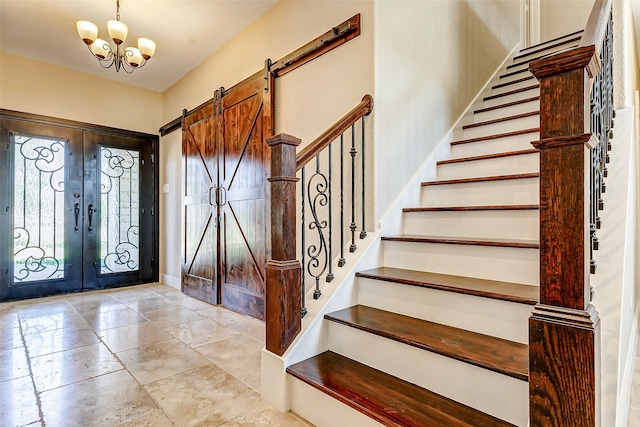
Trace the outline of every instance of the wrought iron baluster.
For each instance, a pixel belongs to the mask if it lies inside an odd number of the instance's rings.
[[[340,137],[340,257],[338,263],[338,267],[343,267],[346,263],[344,255],[344,248],[345,244],[344,239],[344,176],[344,134],[341,134]]]
[[[332,242],[333,238],[332,233],[333,229],[332,222],[333,213],[332,204],[332,161],[333,163],[332,149],[333,143],[331,143],[328,148],[328,213],[329,217],[328,218],[328,273],[326,277],[326,281],[331,282],[334,278],[332,266],[333,255],[332,246]]]
[[[326,241],[325,230],[328,226],[327,220],[322,220],[321,217],[322,212],[328,203],[328,197],[327,193],[328,181],[326,176],[322,173],[321,169],[320,154],[316,155],[316,166],[315,173],[308,179],[306,191],[309,203],[309,207],[312,218],[309,222],[308,229],[317,233],[317,243],[309,244],[306,248],[306,254],[309,258],[306,271],[315,281],[315,287],[313,295],[313,299],[317,299],[321,296],[320,283],[320,277],[327,271],[328,261],[327,243]]]
[[[355,233],[357,228],[355,221],[355,157],[357,153],[355,146],[355,124],[351,126],[351,147],[350,151],[351,159],[351,222],[350,226],[351,236],[351,240],[352,242],[349,248],[349,252],[355,252],[357,248],[355,237]]]
[[[362,116],[361,121],[361,159],[362,189],[362,203],[361,207],[362,217],[362,222],[361,226],[360,239],[364,239],[367,234],[365,224],[365,184],[366,180],[365,173],[365,116]]]
[[[307,314],[306,301],[306,295],[305,297],[306,289],[306,273],[305,262],[306,264],[305,256],[306,248],[305,221],[305,188],[306,184],[305,179],[305,166],[303,166],[301,170],[301,249],[301,272],[302,270],[301,279],[301,286],[302,290],[301,294],[302,298],[302,318]]]

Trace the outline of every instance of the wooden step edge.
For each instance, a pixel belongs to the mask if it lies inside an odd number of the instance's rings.
[[[486,121],[464,125],[462,128],[463,130],[486,126],[493,124],[501,123],[514,120],[536,116],[540,116],[540,110],[528,112],[526,113],[522,113],[514,115]]]
[[[521,53],[513,57],[513,61],[518,60],[525,57],[543,52],[547,50],[552,49],[580,41],[581,37],[574,37],[557,43],[539,48],[526,53]],[[554,52],[549,52],[550,54]]]
[[[502,247],[509,248],[532,249],[539,249],[539,243],[528,240],[499,240],[477,239],[429,236],[413,235],[401,235],[399,236],[384,236],[380,239],[384,241],[389,241],[413,243],[423,243],[446,244],[469,246]]]
[[[507,70],[513,69],[519,67],[530,64],[530,63],[544,58],[559,52],[565,49],[570,49],[575,47],[577,46],[567,46],[566,48],[558,50],[558,51],[546,53],[520,62],[515,62],[507,66]]]
[[[499,291],[499,287],[527,287],[522,289],[538,288],[531,285],[493,281],[485,279],[480,279],[440,274],[434,274],[415,271],[411,270],[393,269],[394,272],[406,272],[410,273],[412,277],[402,277],[402,274],[388,275],[390,274],[380,274],[373,271],[378,269],[362,271],[357,272],[354,276],[368,279],[437,290],[498,300],[529,305],[536,305],[539,301],[539,297],[532,295],[526,296],[527,292],[522,292],[518,295],[516,292]],[[467,286],[444,283],[447,280],[434,280],[432,276],[438,277],[443,276],[448,276],[456,280],[472,280],[481,284],[488,283],[483,287],[481,285],[474,288]]]
[[[496,181],[518,179],[522,179],[539,178],[539,173],[526,173],[524,174],[514,174],[508,175],[488,176],[484,177],[464,178],[454,179],[422,182],[420,186],[425,186],[444,185],[453,184],[468,183],[481,182]]]
[[[505,375],[524,381],[528,381],[528,364],[523,363],[518,366],[507,367],[495,360],[490,360],[493,353],[485,354],[481,352],[487,348],[475,347],[476,352],[471,351],[474,344],[468,341],[477,341],[487,343],[492,347],[506,347],[522,356],[526,355],[528,363],[528,346],[523,344],[434,322],[429,321],[361,305],[351,307],[324,315],[324,319],[421,349]],[[420,333],[414,334],[406,331],[427,331],[435,328],[444,339],[438,341],[432,339],[420,339]],[[361,318],[360,314],[364,317],[382,316],[385,320],[384,325],[377,326]],[[397,330],[393,330],[394,325],[398,325]]]
[[[585,30],[581,29],[580,30],[561,36],[551,39],[523,49],[519,52],[524,52],[533,49],[539,48],[549,43],[557,42],[557,41],[574,36],[578,34],[582,34]]]
[[[524,82],[530,80],[534,80],[536,76],[531,75],[531,76],[526,77],[515,80],[514,80],[510,82],[503,83],[492,86],[492,90],[498,89],[512,85]]]
[[[541,86],[538,84],[534,84],[536,85],[531,85],[526,87],[517,89],[499,94],[495,95],[488,96],[482,99],[485,101],[496,99],[503,97],[520,93],[536,89],[537,89]]]
[[[529,71],[528,69],[521,69],[523,70],[518,70],[506,73],[499,76],[500,79],[513,76],[518,74],[525,73]]]
[[[399,427],[413,426],[430,427],[446,426],[451,427],[514,427],[514,425],[458,402],[333,352],[327,351],[287,367],[286,372],[293,377],[386,426]]]
[[[515,131],[502,133],[473,138],[466,139],[454,141],[449,144],[452,146],[464,144],[485,141],[495,139],[517,136],[530,133],[538,133],[540,128],[530,128],[522,130]]]
[[[403,208],[403,212],[409,213],[414,212],[441,212],[464,211],[509,211],[532,210],[539,210],[539,205],[498,205],[476,206],[456,206],[434,207],[425,207]]]
[[[474,110],[474,114],[476,114],[495,110],[497,109],[506,108],[517,105],[525,103],[539,100],[541,98],[538,96],[534,96],[536,97],[532,97],[503,104],[501,104],[496,106],[481,108],[483,109]]]
[[[472,156],[460,158],[456,158],[438,161],[436,165],[442,165],[459,163],[492,159],[524,155],[535,154],[539,152],[537,149],[533,148],[532,149],[528,149],[508,152],[494,153],[484,155]]]

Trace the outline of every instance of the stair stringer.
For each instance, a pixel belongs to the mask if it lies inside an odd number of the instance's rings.
[[[355,279],[355,272],[383,265],[381,239],[381,235],[400,234],[404,227],[404,222],[402,209],[407,206],[420,206],[422,189],[419,183],[436,179],[437,161],[450,158],[450,143],[461,136],[463,124],[472,122],[475,109],[482,104],[482,98],[491,93],[491,87],[505,70],[510,59],[519,50],[519,44],[516,44],[469,104],[464,111],[452,125],[381,217],[377,224],[377,231],[368,234],[355,253],[346,253],[347,268],[334,268],[335,279],[330,283],[325,283],[322,288],[322,297],[318,300],[312,300],[312,289],[307,296],[307,314],[303,320],[301,332],[282,356],[278,356],[263,348],[261,356],[261,396],[264,401],[282,412],[292,410],[319,426],[335,426],[335,423],[325,423],[315,416],[324,412],[317,408],[321,401],[332,405],[330,412],[335,410],[337,414],[356,411],[334,399],[326,399],[324,393],[307,386],[299,386],[296,379],[288,378],[286,371],[287,367],[328,350],[329,346],[327,323],[323,318],[325,314],[357,304],[357,287]],[[319,397],[315,400],[293,398],[293,390],[301,390]],[[362,415],[353,417],[364,422],[353,425],[370,425],[370,420],[364,421]]]

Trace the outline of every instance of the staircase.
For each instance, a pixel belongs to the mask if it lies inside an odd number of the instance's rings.
[[[529,402],[528,377],[528,317],[537,301],[539,280],[538,221],[539,157],[530,142],[539,138],[539,86],[528,70],[529,62],[553,52],[578,45],[580,31],[521,51],[512,59],[473,115],[473,122],[461,127],[461,139],[451,142],[451,158],[437,162],[437,180],[422,183],[422,206],[404,208],[404,235],[382,237],[384,266],[356,274],[357,305],[325,315],[329,350],[287,368],[292,397],[292,410],[319,426],[375,425],[402,426],[527,426]],[[367,417],[344,418],[339,415],[354,410]],[[332,409],[308,409],[325,401]]]

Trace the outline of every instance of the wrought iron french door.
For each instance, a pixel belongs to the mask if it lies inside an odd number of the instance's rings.
[[[19,299],[92,289],[129,285],[157,279],[155,224],[154,215],[156,183],[153,161],[154,146],[144,139],[3,118],[0,123],[0,240],[0,300]]]

